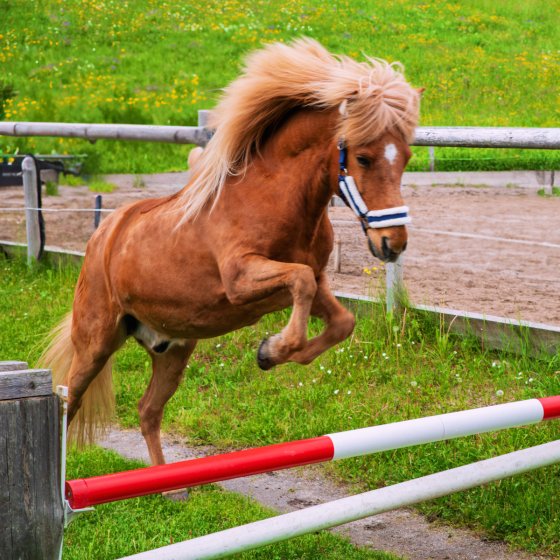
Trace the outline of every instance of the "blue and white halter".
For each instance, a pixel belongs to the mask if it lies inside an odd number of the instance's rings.
[[[338,180],[339,180],[339,194],[343,200],[355,213],[360,219],[364,232],[369,228],[382,228],[405,225],[410,223],[411,219],[408,215],[409,208],[406,206],[393,207],[379,210],[369,210],[359,191],[355,182],[352,176],[347,175],[347,150],[343,141],[340,141],[338,146],[340,153],[339,159],[340,169]]]

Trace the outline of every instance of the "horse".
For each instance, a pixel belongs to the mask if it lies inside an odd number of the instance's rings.
[[[417,125],[421,92],[406,82],[401,65],[372,58],[359,62],[343,55],[333,55],[315,40],[301,38],[288,44],[272,43],[248,56],[242,74],[225,89],[211,117],[212,138],[195,160],[190,181],[184,189],[170,196],[144,200],[122,207],[105,219],[89,241],[76,288],[72,310],[54,330],[41,362],[53,370],[54,383],[68,385],[68,416],[73,436],[81,443],[89,443],[111,418],[114,404],[111,376],[111,356],[132,336],[146,349],[152,361],[152,377],[138,405],[141,430],[154,466],[165,463],[159,436],[165,404],[176,391],[198,339],[211,338],[256,323],[263,315],[292,306],[290,319],[280,332],[262,340],[257,352],[257,363],[263,370],[288,362],[306,364],[353,333],[355,318],[332,294],[325,269],[333,246],[333,230],[327,214],[330,200],[338,193],[356,213],[372,254],[383,261],[393,261],[406,249],[408,212],[400,193],[401,175],[411,155],[409,145]],[[324,321],[324,331],[307,340],[307,322],[311,315]]]

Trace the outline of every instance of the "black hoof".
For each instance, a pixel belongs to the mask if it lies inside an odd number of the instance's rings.
[[[266,348],[268,345],[268,337],[262,340],[257,353],[257,361],[258,365],[261,369],[265,371],[271,369],[275,364],[267,354],[266,352]]]

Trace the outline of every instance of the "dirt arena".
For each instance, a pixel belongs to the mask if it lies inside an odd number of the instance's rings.
[[[538,196],[536,189],[515,187],[455,186],[409,186],[403,186],[403,195],[414,219],[409,231],[409,245],[403,259],[405,283],[413,303],[431,305],[556,325],[560,325],[560,198]],[[329,267],[332,284],[336,290],[358,294],[375,296],[383,294],[383,265],[370,255],[361,229],[353,216],[349,209],[336,207],[329,210],[342,246],[341,273],[334,272],[332,259]],[[103,194],[103,208],[114,208],[131,201],[146,197],[170,194],[185,185],[186,173],[137,176],[116,175],[105,178],[118,186],[112,194]],[[93,215],[85,212],[45,212],[47,245],[83,251],[93,228]],[[43,196],[43,208],[93,208],[95,195],[85,187],[60,187],[59,196]],[[25,224],[23,212],[0,210],[0,239],[25,242]],[[0,208],[23,208],[23,195],[21,187],[0,188]]]

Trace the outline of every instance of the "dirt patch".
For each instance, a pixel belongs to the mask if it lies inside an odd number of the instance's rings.
[[[560,286],[560,198],[541,198],[534,189],[516,187],[418,186],[403,186],[403,194],[413,217],[408,248],[404,256],[404,278],[412,303],[440,306],[511,318],[560,325],[560,301],[557,296]],[[363,235],[352,214],[347,208],[332,208],[330,212],[336,232],[342,243],[341,273],[334,272],[332,257],[329,268],[332,285],[337,290],[364,295],[379,296],[383,294],[383,265],[373,258],[367,249]],[[107,176],[107,180],[116,184],[118,188],[112,193],[103,195],[103,207],[110,209],[138,199],[169,194],[181,188],[187,183],[188,173],[143,175],[141,180],[125,175]],[[47,244],[82,251],[93,231],[93,216],[90,212],[45,212]],[[44,196],[45,209],[93,209],[95,195],[85,187],[62,187],[59,196]],[[0,239],[25,242],[25,223],[22,211],[0,211]],[[0,193],[0,208],[21,208],[23,204],[22,188],[1,188]]]
[[[388,552],[412,560],[534,560],[544,558],[514,551],[504,543],[485,540],[471,531],[446,527],[437,523],[429,523],[426,518],[410,509],[401,509],[371,517],[338,527],[334,531],[349,538],[355,545]],[[264,505],[279,512],[284,513],[343,498],[353,493],[351,487],[337,483],[326,477],[321,464],[237,479],[220,483],[225,489],[247,495]],[[111,449],[128,458],[139,459],[149,462],[145,444],[139,431],[113,429],[101,443],[104,448]],[[169,462],[174,462],[213,454],[217,451],[210,447],[189,448],[178,438],[163,437],[164,452]]]

